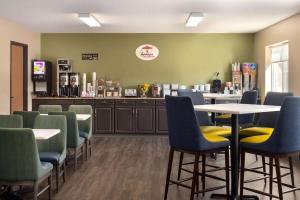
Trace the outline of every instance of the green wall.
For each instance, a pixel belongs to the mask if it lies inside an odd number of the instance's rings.
[[[97,77],[105,77],[113,79],[119,79],[121,83],[124,87],[131,87],[144,82],[153,83],[157,82],[164,83],[176,83],[190,85],[209,82],[214,72],[218,71],[221,75],[221,79],[227,81],[231,79],[231,69],[230,64],[236,61],[245,62],[253,61],[253,46],[254,38],[253,34],[99,34],[90,33],[84,34],[48,34],[42,34],[41,41],[41,45],[42,59],[50,60],[55,65],[57,58],[69,58],[73,60],[73,71],[90,73],[94,71],[97,72]],[[135,51],[138,46],[147,43],[158,46],[160,52],[159,57],[151,61],[142,61],[136,57]],[[81,60],[81,53],[99,53],[99,61],[85,61]],[[88,82],[92,76],[88,75]],[[54,74],[56,74],[54,66]]]

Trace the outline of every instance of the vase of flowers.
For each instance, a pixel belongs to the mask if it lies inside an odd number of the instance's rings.
[[[146,94],[149,90],[150,84],[145,83],[141,85],[140,86],[141,97],[145,98],[146,96],[147,98],[147,94]]]

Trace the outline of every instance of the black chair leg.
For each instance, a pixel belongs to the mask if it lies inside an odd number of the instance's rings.
[[[182,167],[183,159],[184,157],[184,153],[182,152],[180,152],[180,156],[178,170],[177,180],[180,180]]]
[[[243,197],[244,183],[245,167],[245,153],[243,150],[241,153],[241,172],[240,177],[241,175],[240,180],[240,196]]]
[[[202,195],[203,196],[205,196],[205,190],[206,186],[205,182],[206,176],[206,155],[203,155],[202,158],[202,175],[201,179],[202,183],[202,192],[203,190]]]
[[[38,198],[38,194],[39,190],[38,192],[39,188],[39,185],[37,181],[35,181],[34,184],[33,188],[34,186],[33,199],[33,200],[37,200]],[[50,175],[51,177],[51,174]]]
[[[74,151],[74,168],[76,171],[77,167],[77,156],[78,152],[77,154],[77,148],[75,148]]]
[[[87,161],[88,159],[88,148],[89,150],[88,140],[86,140],[85,145],[86,143],[86,147],[84,148],[86,148],[85,152],[86,156],[85,160]]]
[[[63,181],[65,184],[66,180],[66,161],[64,161],[63,166]]]
[[[265,178],[266,176],[266,165],[265,156],[262,156],[262,163],[263,167],[262,165],[264,174]],[[264,183],[266,184],[266,179],[264,179]]]
[[[81,153],[82,159],[81,157],[82,164],[84,161],[84,145],[82,145],[81,148]]]
[[[59,185],[60,171],[60,167],[58,163],[56,166],[55,164],[56,171],[55,169],[56,173],[56,193],[60,192],[59,191]]]
[[[172,167],[173,160],[174,154],[174,150],[172,149],[170,149],[169,155],[169,159],[167,173],[166,182],[165,189],[164,200],[167,200],[168,192],[170,178]]]
[[[269,177],[270,175],[269,182],[269,194],[272,195],[273,189],[273,159],[271,156],[270,159],[269,164],[270,162],[269,169],[269,175],[270,173]],[[272,196],[270,196],[270,200],[272,200]]]
[[[229,188],[230,183],[230,179],[229,176],[230,178],[229,165],[229,149],[226,149],[225,154],[225,165],[226,181],[226,194],[228,198],[227,199],[229,200],[230,194],[230,186]]]
[[[90,138],[89,140],[89,148],[90,158],[92,155],[92,142]]]
[[[49,200],[52,200],[52,178],[51,174],[48,178],[48,185],[49,183],[48,194]]]
[[[275,157],[275,163],[276,171],[277,179],[278,189],[279,197],[278,195],[279,200],[283,200],[283,194],[282,187],[281,176],[280,161],[278,156]]]
[[[190,200],[193,200],[194,199],[195,191],[196,181],[198,180],[197,177],[198,175],[199,177],[199,155],[197,152],[195,155],[194,169],[193,172],[193,178],[192,182],[191,193]]]
[[[292,186],[296,187],[295,186],[294,174],[293,163],[292,157],[287,158],[289,159],[289,166],[290,170],[291,182]]]

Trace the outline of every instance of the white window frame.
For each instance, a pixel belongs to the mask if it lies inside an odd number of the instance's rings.
[[[272,64],[280,63],[284,63],[287,62],[287,67],[289,70],[289,41],[284,41],[279,43],[278,43],[267,46],[266,47],[266,59],[265,78],[265,93],[272,91],[277,91],[275,90],[274,89],[273,82],[274,82],[273,78]],[[276,47],[285,45],[287,44],[288,46],[288,58],[283,60],[275,61],[272,62],[272,49]],[[280,92],[288,92],[289,90],[289,73],[288,71],[287,80],[287,86],[285,87],[283,83],[282,83],[283,85],[283,91]],[[284,90],[285,88],[287,88],[287,90]],[[284,77],[281,78],[284,79]],[[283,81],[284,83],[284,80]]]

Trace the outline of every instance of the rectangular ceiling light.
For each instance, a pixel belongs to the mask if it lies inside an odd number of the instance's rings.
[[[91,27],[100,27],[101,25],[97,20],[97,19],[88,13],[80,13],[82,14],[78,14],[78,16],[82,22],[83,21],[86,24]]]
[[[200,22],[203,18],[204,17],[203,13],[199,12],[194,12],[190,13],[189,17],[186,23],[186,26],[189,27],[197,27]]]

